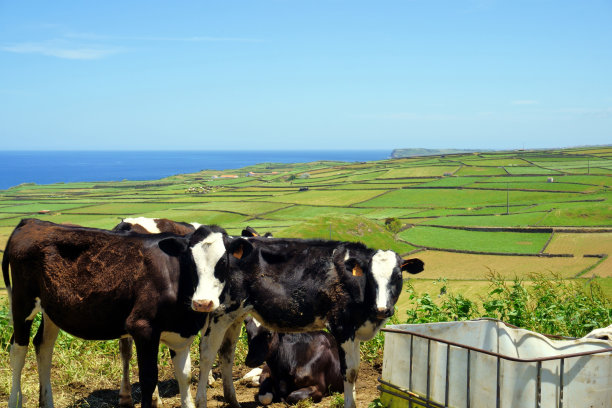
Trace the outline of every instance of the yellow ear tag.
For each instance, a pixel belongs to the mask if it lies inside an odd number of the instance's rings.
[[[238,259],[241,259],[243,255],[243,249],[241,245],[233,254],[234,257]]]
[[[352,271],[352,275],[355,276],[363,276],[363,272],[360,266],[356,264]]]

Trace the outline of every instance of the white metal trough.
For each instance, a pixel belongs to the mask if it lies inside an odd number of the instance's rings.
[[[517,328],[497,320],[481,319],[472,321],[388,326],[383,329],[385,336],[384,358],[380,389],[382,402],[388,407],[517,408],[555,408],[612,407],[612,342],[587,338],[553,340],[541,334]]]

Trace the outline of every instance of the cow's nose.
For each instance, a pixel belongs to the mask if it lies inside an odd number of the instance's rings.
[[[393,313],[393,310],[388,308],[377,308],[377,318],[383,319],[386,318],[390,317]]]
[[[211,300],[193,300],[192,303],[192,307],[194,311],[201,312],[212,312],[213,308],[213,301]]]

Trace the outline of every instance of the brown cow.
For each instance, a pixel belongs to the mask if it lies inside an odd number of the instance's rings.
[[[214,302],[202,301],[225,285],[215,276],[220,276],[217,263],[224,255],[224,231],[219,228],[202,227],[184,237],[172,234],[146,235],[61,225],[34,219],[24,219],[14,230],[7,244],[2,264],[3,275],[10,299],[14,330],[11,342],[12,385],[8,407],[22,407],[21,374],[25,361],[32,321],[37,313],[42,312],[41,327],[35,338],[40,385],[40,407],[53,407],[50,379],[52,348],[60,328],[80,338],[103,340],[131,336],[136,345],[143,408],[158,406],[152,397],[157,381],[157,356],[160,339],[176,352],[173,361],[179,385],[188,384],[187,358],[192,340],[208,321],[209,314],[195,311],[214,307]],[[181,389],[183,407],[193,407],[193,401],[188,391]]]

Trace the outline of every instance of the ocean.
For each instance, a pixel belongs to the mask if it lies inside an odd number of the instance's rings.
[[[204,169],[217,170],[234,169],[256,164],[269,162],[282,163],[299,163],[323,160],[354,162],[382,160],[390,157],[391,151],[385,150],[322,150],[278,151],[267,151],[6,151],[0,152],[0,189],[4,190],[23,183],[50,184],[60,182],[83,182],[133,180],[153,180],[178,174],[197,172]]]

